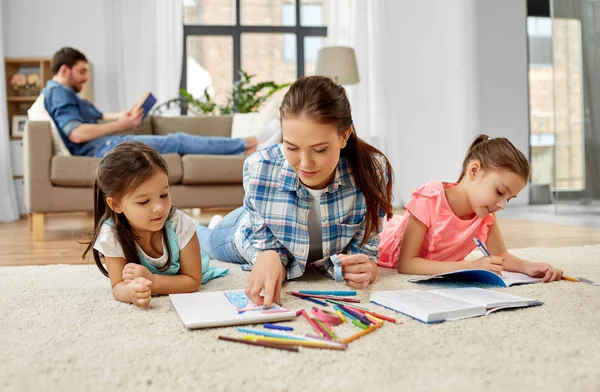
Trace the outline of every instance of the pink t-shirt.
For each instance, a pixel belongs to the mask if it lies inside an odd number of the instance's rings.
[[[457,183],[428,183],[413,192],[412,199],[405,205],[406,211],[403,217],[397,215],[385,222],[380,238],[379,258],[378,265],[383,267],[396,268],[403,236],[409,216],[413,216],[428,227],[419,253],[419,257],[431,260],[446,261],[461,261],[476,247],[472,237],[478,237],[483,243],[487,242],[489,230],[495,219],[492,213],[481,219],[477,216],[469,220],[462,220],[453,213],[447,201],[444,189],[455,187]]]

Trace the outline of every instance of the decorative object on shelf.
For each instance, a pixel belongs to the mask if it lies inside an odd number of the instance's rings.
[[[206,89],[202,98],[196,99],[184,89],[180,90],[180,98],[182,107],[186,105],[191,112],[202,115],[231,115],[235,113],[248,113],[258,111],[259,107],[274,93],[283,88],[288,87],[291,83],[278,84],[273,81],[266,81],[253,84],[252,79],[257,75],[251,75],[240,69],[240,80],[236,81],[227,99],[227,104],[223,105],[217,105],[212,99]]]
[[[26,96],[34,96],[39,95],[40,91],[40,78],[39,74],[35,73],[31,73],[26,75],[21,73],[15,73],[11,78],[9,83],[17,93],[17,95]]]
[[[26,115],[14,115],[12,118],[12,122],[11,135],[14,137],[23,137],[26,123],[28,120],[28,116]]]

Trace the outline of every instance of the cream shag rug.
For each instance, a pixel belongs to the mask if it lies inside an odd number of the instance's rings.
[[[240,336],[234,327],[189,331],[184,328],[166,296],[154,298],[151,309],[145,311],[112,299],[108,278],[103,277],[94,266],[54,266],[0,267],[0,391],[184,390],[225,391],[424,391],[441,390],[456,391],[505,390],[600,391],[600,287],[565,281],[508,288],[505,292],[537,298],[545,303],[541,307],[495,313],[489,316],[431,325],[426,325],[371,304],[367,306],[381,313],[397,317],[403,324],[387,324],[375,332],[352,343],[345,352],[309,349],[296,353],[219,341],[214,338],[220,334]],[[567,275],[584,277],[600,282],[600,246],[569,248],[516,250],[515,254],[528,259],[546,261],[564,269]],[[377,282],[368,290],[358,292],[364,305],[371,290],[433,288],[406,282],[409,277],[381,268]],[[229,266],[230,275],[205,284],[201,290],[211,291],[244,288],[248,274],[235,265],[213,262],[217,266]],[[341,289],[336,283],[318,274],[311,274],[303,279],[285,284],[284,290],[315,289]],[[310,309],[311,303],[287,295],[283,298],[285,307]],[[289,324],[298,332],[312,332],[302,317]],[[346,336],[359,331],[355,326],[344,325],[336,328],[339,335]]]

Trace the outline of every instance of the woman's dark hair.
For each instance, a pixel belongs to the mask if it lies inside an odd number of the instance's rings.
[[[123,250],[125,260],[129,263],[141,264],[135,242],[137,238],[123,213],[118,214],[109,207],[106,201],[108,197],[119,199],[147,180],[158,170],[168,174],[167,164],[161,156],[152,148],[140,142],[124,142],[111,151],[101,160],[97,169],[94,185],[94,228],[82,257],[84,259],[91,249],[95,262],[102,273],[108,277],[108,272],[103,266],[100,253],[93,247],[100,233],[103,223],[110,219],[116,232],[117,238]],[[162,233],[167,245],[168,259],[166,265],[158,270],[165,271],[171,267],[171,251],[167,239],[166,227],[162,228]],[[173,207],[168,215],[172,215],[174,209]]]
[[[488,168],[506,170],[520,176],[524,181],[528,181],[530,174],[530,165],[524,154],[520,151],[506,138],[491,138],[486,135],[482,134],[477,136],[469,147],[462,165],[462,171],[458,181],[459,183],[464,177],[472,160],[478,160],[483,169]]]
[[[381,228],[380,210],[384,212],[389,219],[393,215],[392,204],[392,189],[393,173],[391,165],[384,154],[358,137],[352,120],[350,104],[344,88],[336,83],[330,78],[321,76],[307,76],[299,79],[292,84],[284,97],[280,110],[281,119],[305,116],[316,122],[335,126],[340,136],[351,127],[351,132],[345,147],[341,151],[341,156],[346,156],[352,171],[354,179],[364,196],[366,207],[366,222],[365,233],[360,246],[364,245],[373,233],[377,233]]]
[[[87,63],[88,61],[85,55],[76,49],[68,47],[63,47],[56,52],[53,56],[51,62],[51,71],[53,75],[56,75],[62,65],[66,65],[71,69],[78,61],[83,61]]]

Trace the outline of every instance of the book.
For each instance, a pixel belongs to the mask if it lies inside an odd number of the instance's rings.
[[[535,299],[508,294],[496,291],[470,287],[468,288],[440,289],[423,291],[419,290],[401,290],[379,291],[373,292],[370,297],[371,302],[403,314],[425,323],[436,323],[473,317],[488,315],[497,310],[541,305],[542,303]]]
[[[142,121],[146,118],[152,108],[157,101],[153,94],[149,92],[145,92],[137,103],[131,108],[131,112],[134,112],[141,108],[143,110],[143,114]]]
[[[296,317],[296,312],[274,305],[270,309],[265,309],[249,300],[242,289],[231,291],[200,292],[181,294],[169,294],[170,299],[177,313],[181,319],[185,327],[189,329],[241,325],[291,320]]]
[[[440,279],[459,281],[470,281],[504,287],[509,287],[513,285],[537,283],[541,281],[541,278],[537,278],[531,277],[525,274],[514,272],[502,271],[500,275],[488,270],[477,269],[473,270],[462,270],[450,272],[427,276],[421,276],[407,280],[414,283],[416,283]]]

